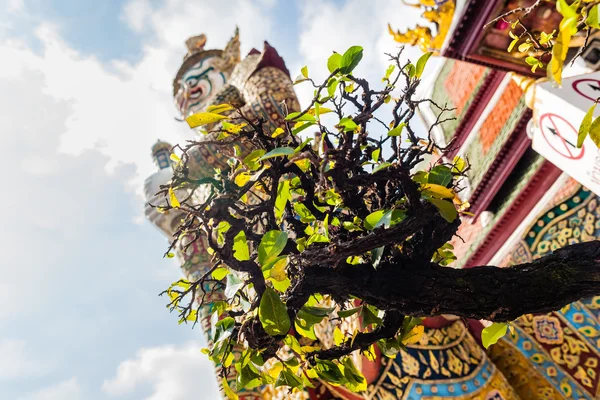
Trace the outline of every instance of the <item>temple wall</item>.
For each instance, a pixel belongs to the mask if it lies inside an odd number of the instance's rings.
[[[455,110],[447,113],[448,117],[453,117],[456,119],[443,124],[442,129],[447,143],[451,139],[456,130],[476,96],[477,93],[485,81],[490,72],[489,68],[482,67],[477,65],[449,59],[445,62],[439,73],[434,85],[433,91],[431,95],[433,101],[442,106],[446,105],[450,108],[455,108]]]
[[[600,296],[570,304],[559,311],[543,315],[524,315],[513,324],[514,330],[499,345],[490,347],[489,355],[519,393],[521,399],[596,399],[600,397]],[[600,198],[570,179],[556,194],[546,209],[537,216],[523,234],[521,240],[505,260],[504,265],[521,264],[545,255],[563,246],[597,239],[600,235]],[[527,373],[517,373],[520,369]]]

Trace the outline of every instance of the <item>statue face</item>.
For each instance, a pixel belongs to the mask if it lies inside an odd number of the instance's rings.
[[[209,101],[226,83],[228,76],[221,72],[217,64],[218,56],[211,56],[201,60],[184,73],[180,82],[181,86],[175,97],[175,102],[182,116],[186,117],[196,112],[202,111],[207,105]]]

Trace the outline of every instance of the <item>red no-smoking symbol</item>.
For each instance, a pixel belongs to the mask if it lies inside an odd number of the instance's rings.
[[[547,113],[540,116],[539,124],[543,137],[551,148],[560,155],[569,159],[576,160],[580,159],[583,157],[585,149],[583,144],[581,148],[577,148],[576,144],[577,142],[578,132],[567,120],[562,117],[552,113]]]
[[[572,84],[573,89],[580,95],[592,101],[596,101],[600,96],[600,80],[591,78],[585,78],[581,79],[575,80]]]

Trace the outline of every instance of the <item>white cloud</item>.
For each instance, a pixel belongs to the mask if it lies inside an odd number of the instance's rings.
[[[43,389],[20,398],[17,400],[78,400],[82,398],[80,394],[81,390],[77,380],[74,377]]]
[[[196,342],[191,342],[181,346],[174,346],[170,345],[143,349],[139,350],[135,358],[124,361],[118,366],[115,378],[103,382],[103,390],[111,396],[121,396],[133,393],[137,391],[150,389],[151,393],[145,400],[185,400],[193,398],[199,400],[210,400],[214,399],[217,386],[212,363],[200,351],[200,344]]]
[[[411,25],[417,20],[418,14],[415,10],[400,3],[383,0],[376,0],[366,3],[360,0],[349,0],[340,5],[331,1],[321,2],[318,7],[303,7],[301,10],[299,42],[299,49],[304,63],[309,65],[313,75],[321,79],[327,76],[326,61],[333,51],[343,52],[352,45],[361,45],[364,49],[364,57],[356,71],[356,75],[363,76],[374,82],[379,82],[389,64],[388,58],[384,53],[397,53],[399,46],[393,40],[387,29],[388,22],[395,26]],[[304,102],[308,101],[312,95],[312,90],[299,84],[299,94]],[[421,51],[406,48],[405,54],[409,54],[412,59],[417,58]],[[300,65],[293,71],[299,71]]]
[[[5,339],[0,339],[0,380],[10,380],[40,376],[47,374],[51,369],[51,365],[44,360],[40,360],[28,346],[25,340]]]
[[[143,31],[145,27],[145,23],[150,15],[152,8],[149,0],[134,0],[126,4],[124,8],[122,17],[129,25],[131,29],[138,33]]]

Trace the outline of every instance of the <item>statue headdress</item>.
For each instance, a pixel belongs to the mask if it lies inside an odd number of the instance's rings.
[[[186,71],[201,60],[208,57],[217,56],[217,64],[222,73],[230,73],[240,61],[241,57],[240,53],[239,30],[236,26],[234,37],[229,41],[224,50],[219,50],[215,49],[205,50],[204,47],[207,40],[206,35],[202,34],[188,38],[185,43],[188,51],[184,57],[183,62],[176,75],[173,82],[173,95],[177,94],[181,85],[180,81]]]

